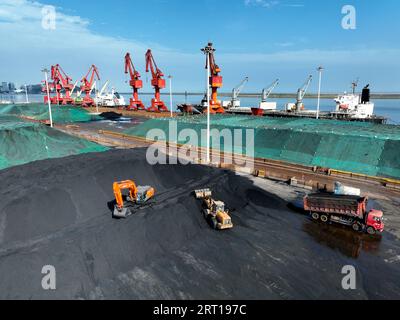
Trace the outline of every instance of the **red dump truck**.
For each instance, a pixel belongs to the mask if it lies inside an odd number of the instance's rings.
[[[362,232],[366,232],[371,235],[374,235],[379,232],[380,233],[384,231],[383,212],[378,210],[367,210],[368,198],[364,197],[345,195],[340,195],[319,193],[309,195],[304,198],[304,209],[311,214],[312,219],[317,221],[319,220],[325,223],[331,222],[353,227],[353,231]]]

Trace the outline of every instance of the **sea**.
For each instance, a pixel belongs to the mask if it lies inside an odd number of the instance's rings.
[[[389,124],[400,125],[400,100],[388,99],[380,99],[372,101],[375,103],[375,114],[387,118]],[[183,95],[173,95],[173,111],[178,104],[187,103],[196,104],[200,103],[202,96],[190,96],[186,97]],[[331,99],[321,99],[320,106],[321,111],[331,111],[335,109],[335,102]],[[260,100],[256,98],[251,98],[241,97],[240,99],[242,107],[254,107],[258,106]],[[25,95],[14,95],[10,96],[6,95],[1,95],[0,99],[13,101],[15,103],[19,103],[27,101]],[[275,99],[271,98],[269,101],[277,102],[278,108],[283,110],[286,104],[290,102],[295,102],[293,98],[283,98]],[[317,110],[317,99],[305,99],[304,102],[305,108],[309,110]],[[43,102],[43,95],[39,94],[32,95],[28,95],[29,102]],[[145,105],[149,105],[152,98],[152,95],[142,94],[141,98]],[[166,95],[162,96],[168,107],[170,104],[170,97]],[[130,94],[128,93],[122,95],[127,103],[129,102]],[[230,98],[222,98],[228,100]]]

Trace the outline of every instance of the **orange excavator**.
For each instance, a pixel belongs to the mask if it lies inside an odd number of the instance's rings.
[[[220,114],[225,112],[224,108],[221,106],[221,102],[218,99],[218,89],[223,86],[223,78],[219,74],[221,71],[220,67],[216,64],[215,59],[214,52],[216,51],[213,47],[213,43],[209,43],[205,48],[201,49],[207,58],[206,65],[206,69],[210,68],[210,72],[209,85],[211,86],[212,92],[210,103],[210,113],[214,114],[218,113]],[[207,109],[204,110],[206,114]]]
[[[146,111],[153,112],[167,112],[169,111],[165,104],[161,99],[160,90],[166,88],[166,82],[164,78],[163,80],[164,75],[157,65],[152,54],[152,51],[149,49],[146,54],[145,59],[146,57],[146,72],[151,71],[152,77],[151,83],[155,90],[155,96],[152,100],[151,105]]]
[[[142,88],[143,86],[143,81],[140,79],[141,77],[140,73],[136,70],[134,66],[131,58],[130,53],[127,53],[125,57],[125,74],[129,73],[130,77],[130,86],[132,87],[133,91],[133,96],[130,100],[130,104],[127,109],[130,110],[144,110],[146,109],[144,105],[141,100],[139,100],[138,94],[138,90]]]
[[[151,187],[147,186],[136,186],[135,182],[130,180],[126,180],[128,181],[116,182],[113,185],[113,189],[115,197],[116,203],[113,214],[113,218],[126,218],[133,214],[134,214],[135,210],[139,209],[148,203],[155,195],[155,189]],[[128,195],[124,197],[123,193],[124,189],[128,191]]]

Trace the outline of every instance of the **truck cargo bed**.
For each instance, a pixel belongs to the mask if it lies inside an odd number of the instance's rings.
[[[337,214],[356,216],[362,219],[366,211],[366,207],[368,199],[367,197],[363,197],[346,195],[338,195],[326,193],[310,194],[305,199],[305,210],[309,210],[313,212],[319,212]]]

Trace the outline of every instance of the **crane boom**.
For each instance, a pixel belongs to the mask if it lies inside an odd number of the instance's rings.
[[[313,78],[313,77],[311,74],[301,89],[302,95],[302,99],[303,99],[308,90]]]
[[[94,100],[90,96],[93,89],[94,81],[95,83],[95,77],[100,82],[100,78],[98,68],[94,65],[92,65],[89,70],[85,77],[81,80],[82,85],[80,90],[85,92],[85,98],[84,96],[82,105],[85,107],[90,107],[94,105]],[[90,80],[89,78],[88,80],[89,76],[90,74]]]
[[[267,102],[267,100],[273,91],[279,84],[279,79],[276,79],[271,85],[263,89],[262,94],[262,102]]]
[[[90,91],[90,95],[93,91],[94,90],[96,94],[97,88],[97,83],[98,82],[94,81]]]
[[[71,82],[72,82],[72,78],[69,77],[62,68],[59,64],[57,64],[55,69],[55,73],[58,78],[61,82],[64,89],[67,89],[72,90],[73,86]]]
[[[72,95],[75,90],[77,86],[78,82],[79,81],[76,81],[71,91],[71,93]]]
[[[166,88],[166,82],[164,78],[163,80],[164,75],[162,71],[158,67],[156,63],[151,50],[149,49],[146,53],[145,57],[146,59],[146,72],[151,71],[152,79],[151,83],[155,90],[155,95],[152,101],[151,107],[148,108],[147,111],[154,112],[167,112],[169,111],[165,104],[161,99],[160,90]]]
[[[98,93],[99,96],[103,95],[109,84],[109,80],[106,81],[106,82]]]
[[[144,110],[146,109],[144,105],[140,99],[139,100],[138,92],[143,86],[143,82],[142,82],[140,73],[137,71],[133,63],[129,52],[125,56],[125,74],[129,73],[130,77],[130,81],[129,83],[132,88],[133,92],[132,98],[130,99],[130,103],[128,107],[126,108],[129,110]]]
[[[232,93],[232,97],[233,101],[236,101],[238,98],[241,92],[247,83],[248,83],[249,79],[247,76],[245,79],[243,79],[241,83],[233,89]]]
[[[304,109],[303,100],[307,92],[312,81],[313,77],[311,74],[307,79],[303,86],[299,89],[298,89],[296,105],[295,106],[295,111],[299,111],[303,109]]]
[[[51,104],[61,104],[65,105],[74,103],[71,97],[73,87],[72,80],[64,71],[59,64],[51,66],[51,80],[54,82],[48,85],[56,92],[56,97],[51,98]],[[65,93],[65,96],[62,95],[61,92],[63,89]],[[46,100],[47,96],[45,99]]]

